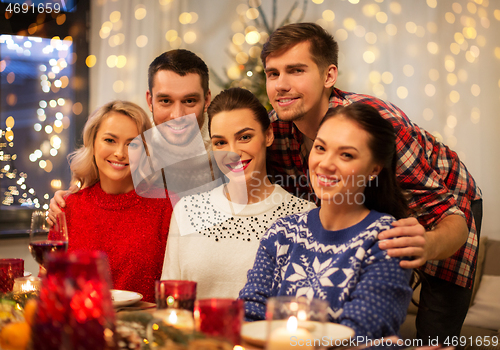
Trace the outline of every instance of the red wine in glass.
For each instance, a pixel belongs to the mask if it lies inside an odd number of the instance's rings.
[[[61,241],[43,240],[41,241],[34,241],[30,242],[29,247],[31,253],[36,262],[44,267],[45,263],[46,254],[48,253],[60,251],[66,251],[68,247],[68,241]]]
[[[42,268],[39,273],[43,275],[46,272],[44,268],[46,256],[48,253],[60,251],[66,251],[68,248],[68,235],[65,214],[62,212],[55,214],[55,219],[51,228],[46,221],[46,213],[43,211],[34,211],[32,214],[29,249],[34,259]]]

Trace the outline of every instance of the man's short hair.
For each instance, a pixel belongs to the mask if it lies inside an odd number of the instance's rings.
[[[310,43],[310,52],[313,60],[321,70],[326,69],[329,65],[333,64],[338,67],[338,43],[334,40],[333,36],[320,26],[314,23],[293,23],[281,27],[276,30],[270,35],[261,52],[261,61],[266,68],[266,60],[269,55],[280,54],[285,51],[298,44],[306,41]]]
[[[205,96],[209,90],[209,71],[207,66],[203,60],[191,51],[183,49],[177,49],[165,52],[153,60],[148,69],[148,87],[151,93],[154,83],[154,78],[158,71],[163,70],[171,71],[181,76],[184,76],[190,73],[194,73],[199,75],[201,79],[201,83]]]

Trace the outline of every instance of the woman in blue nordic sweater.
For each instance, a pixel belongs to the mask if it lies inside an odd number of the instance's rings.
[[[373,339],[396,334],[405,317],[412,293],[409,283],[412,271],[402,269],[399,265],[400,259],[388,256],[386,251],[379,248],[377,236],[381,231],[389,229],[393,221],[406,216],[406,202],[395,178],[396,159],[395,133],[391,124],[380,116],[377,110],[366,104],[354,103],[346,107],[342,106],[329,110],[321,123],[309,157],[310,180],[315,192],[321,200],[321,207],[308,212],[295,214],[280,219],[271,226],[261,241],[252,270],[248,272],[246,284],[238,297],[245,300],[245,313],[248,320],[264,319],[267,299],[274,296],[291,295],[327,300],[330,305],[328,312],[330,321],[351,327],[357,335]]]

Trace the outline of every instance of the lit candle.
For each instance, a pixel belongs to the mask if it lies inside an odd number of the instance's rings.
[[[34,291],[40,291],[41,279],[42,278],[31,276],[27,277],[19,277],[14,280],[13,292],[16,293],[26,293]]]
[[[298,347],[301,349],[314,350],[314,345],[313,347],[314,340],[310,332],[306,329],[298,327],[298,322],[296,316],[292,316],[288,319],[286,327],[281,327],[272,331],[267,344],[267,349],[278,350],[284,350],[295,349]]]
[[[161,309],[163,310],[158,310],[154,312],[154,316],[161,319],[166,324],[185,331],[194,331],[194,321],[193,314],[190,310],[174,309]]]

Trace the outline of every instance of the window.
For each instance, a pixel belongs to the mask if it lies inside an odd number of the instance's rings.
[[[85,63],[88,52],[86,20],[88,11],[88,2],[76,3],[72,1],[25,1],[1,0],[0,9],[4,10],[7,25],[2,24],[0,38],[0,232],[13,229],[26,230],[29,226],[29,213],[34,209],[40,208],[47,209],[49,200],[56,190],[69,188],[70,175],[67,156],[75,147],[88,113],[88,72]],[[17,12],[13,10],[14,3],[25,4],[23,9],[16,7]],[[53,5],[61,3],[60,11],[55,14]],[[53,8],[41,12],[49,2]],[[74,11],[76,5],[79,11]]]

